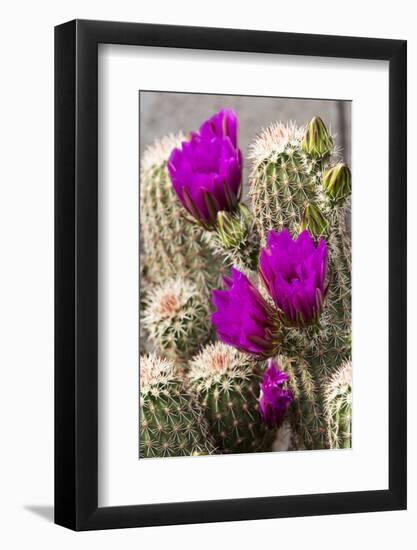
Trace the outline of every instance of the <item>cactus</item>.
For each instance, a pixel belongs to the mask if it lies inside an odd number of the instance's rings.
[[[208,318],[208,310],[205,298],[195,284],[182,278],[168,279],[162,284],[151,289],[146,296],[142,322],[149,335],[150,339],[158,353],[181,364],[189,357],[195,354],[208,340],[212,331]]]
[[[352,400],[352,371],[351,362],[347,361],[336,371],[330,380],[326,392],[326,405],[329,421],[329,437],[332,443],[333,448],[351,448]]]
[[[169,136],[149,147],[141,160],[141,287],[140,292],[141,354],[140,405],[140,457],[252,452],[293,449],[349,448],[351,441],[351,246],[347,225],[350,212],[351,172],[343,161],[324,122],[316,116],[306,127],[277,123],[264,130],[252,144],[249,184],[250,209],[241,202],[241,154],[237,147],[237,122],[235,113],[223,110],[210,119],[178,149],[185,136]],[[291,397],[286,414],[272,424],[269,413],[275,392],[270,394],[265,359],[270,357],[285,371],[282,393]],[[219,286],[222,273],[228,273],[222,289],[212,293],[216,312],[211,317],[210,292]],[[222,342],[212,343],[213,326]],[[269,230],[280,232],[269,237],[276,245],[266,243]],[[265,385],[265,393],[260,392],[260,383]]]
[[[265,243],[267,232],[271,229],[279,230],[286,228],[293,234],[299,232],[305,205],[310,202],[315,203],[317,199],[317,182],[320,163],[314,159],[309,159],[301,149],[300,144],[304,131],[291,123],[287,125],[276,123],[262,132],[251,146],[251,157],[253,164],[249,182],[249,195],[251,199],[254,219],[262,244]]]
[[[222,343],[217,342],[206,347],[190,363],[190,369],[189,376],[190,384],[203,407],[215,441],[220,453],[241,453],[271,450],[276,431],[265,426],[260,417],[258,409],[258,399],[263,363],[254,361],[251,357],[240,352]]]
[[[325,400],[327,383],[337,365],[350,357],[351,302],[350,297],[351,252],[346,226],[346,219],[350,207],[347,191],[351,186],[345,183],[343,187],[344,198],[339,192],[336,201],[328,195],[323,185],[323,175],[335,153],[332,140],[322,120],[315,118],[305,129],[297,127],[293,124],[276,124],[265,130],[253,144],[251,156],[253,164],[250,180],[250,193],[256,226],[263,244],[270,229],[281,230],[286,227],[292,235],[297,235],[305,227],[316,237],[324,236],[328,246],[328,260],[329,286],[319,325],[295,329],[283,328],[281,350],[286,357],[285,365],[290,378],[290,384],[296,398],[293,408],[293,427],[304,448],[328,448],[331,444],[328,433]],[[333,182],[326,188],[334,190],[335,186]]]
[[[140,458],[168,457],[212,454],[215,451],[204,416],[198,404],[190,393],[176,376],[174,365],[170,362],[153,354],[140,357]]]
[[[140,188],[140,214],[141,236],[144,252],[144,261],[146,265],[146,281],[150,283],[160,283],[169,278],[175,278],[180,275],[185,277],[196,284],[202,291],[207,293],[217,284],[222,266],[221,260],[213,257],[211,250],[204,238],[204,230],[196,224],[189,221],[185,210],[179,201],[173,189],[172,184],[167,173],[166,162],[173,148],[179,145],[186,137],[181,134],[177,136],[168,136],[156,142],[145,151],[141,163]]]

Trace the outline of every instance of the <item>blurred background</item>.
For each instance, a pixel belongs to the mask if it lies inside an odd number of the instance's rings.
[[[196,131],[204,121],[221,108],[232,108],[236,111],[239,121],[238,142],[245,160],[244,182],[248,168],[246,160],[250,143],[262,129],[277,121],[294,121],[300,126],[306,124],[315,115],[320,116],[331,131],[338,146],[342,148],[345,161],[351,165],[351,101],[298,99],[267,97],[237,96],[167,92],[140,91],[140,155],[156,139],[162,137],[168,133]]]

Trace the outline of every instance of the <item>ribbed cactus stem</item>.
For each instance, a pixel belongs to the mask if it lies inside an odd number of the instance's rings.
[[[250,357],[220,342],[205,347],[200,354],[191,361],[189,377],[191,386],[195,392],[203,408],[220,453],[241,453],[271,450],[276,431],[266,427],[261,418],[258,407],[259,387],[262,371],[264,364],[255,361]]]
[[[158,353],[181,364],[200,349],[209,339],[212,332],[208,317],[209,313],[207,296],[198,289],[194,283],[181,278],[166,280],[163,284],[155,286],[146,296],[142,322],[149,335],[150,339]]]
[[[352,369],[351,362],[347,361],[334,373],[328,384],[326,394],[326,406],[329,419],[329,437],[331,440],[333,448],[351,448],[352,418]]]
[[[321,175],[321,162],[308,157],[300,148],[300,143],[304,130],[292,124],[285,125],[278,123],[263,131],[252,146],[251,157],[253,164],[251,173],[249,194],[251,198],[254,217],[262,244],[265,243],[267,233],[270,229],[281,230],[286,227],[293,235],[300,232],[304,212],[307,205],[311,203],[315,204],[319,199],[319,191],[318,186]]]
[[[338,322],[344,331],[351,331],[351,241],[347,227],[347,219],[350,214],[350,198],[343,205],[334,207],[328,211],[329,225],[329,229],[326,235],[326,239],[329,248],[328,267],[331,279],[330,282],[328,302],[333,305],[336,311],[334,317]]]
[[[177,377],[174,365],[170,362],[155,355],[155,354],[140,357],[140,458],[170,457],[175,456],[205,455],[213,453],[215,449],[213,445],[206,421],[199,405]]]
[[[156,142],[146,150],[141,161],[140,188],[140,222],[144,261],[146,265],[146,280],[150,283],[159,283],[169,278],[174,278],[180,275],[185,277],[197,284],[202,291],[208,293],[210,289],[216,286],[221,268],[221,260],[214,258],[211,250],[204,238],[204,230],[198,225],[187,220],[187,213],[178,199],[173,189],[166,167],[166,162],[173,148],[178,147],[185,138],[183,134],[175,136],[167,136],[161,140]]]

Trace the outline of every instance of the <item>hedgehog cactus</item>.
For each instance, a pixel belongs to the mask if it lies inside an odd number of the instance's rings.
[[[263,363],[255,361],[249,356],[244,354],[233,348],[218,342],[207,346],[190,363],[189,381],[203,408],[219,451],[223,453],[241,453],[271,450],[276,430],[268,428],[263,422],[260,415],[258,402],[259,388],[262,378]]]
[[[352,371],[351,362],[347,361],[334,373],[327,387],[326,396],[326,404],[329,420],[329,436],[331,440],[333,448],[351,448],[352,416]]]
[[[328,285],[327,294],[319,324],[315,326],[284,330],[282,335],[281,352],[288,357],[287,366],[291,365],[290,383],[296,399],[293,427],[305,448],[328,448],[331,444],[328,435],[325,405],[326,387],[335,367],[350,357],[351,296],[351,254],[346,223],[350,205],[347,192],[350,188],[350,173],[340,169],[329,174],[325,170],[331,170],[330,162],[334,153],[333,141],[322,121],[316,118],[304,129],[292,125],[275,124],[263,132],[252,146],[253,167],[250,179],[250,193],[255,221],[262,243],[266,243],[267,234],[272,229],[279,231],[285,228],[295,237],[305,227],[317,239],[321,236],[326,240],[328,251]],[[343,189],[334,201],[337,176]],[[323,174],[326,173],[326,190],[323,185]],[[331,189],[333,197],[328,196]]]
[[[243,161],[237,143],[238,119],[233,111],[221,110],[188,136],[167,137],[148,149],[141,162],[141,337],[146,329],[149,341],[141,349],[159,352],[141,357],[140,456],[169,456],[218,453],[242,453],[286,448],[291,433],[290,449],[347,448],[351,443],[351,248],[348,221],[350,213],[351,171],[337,152],[333,138],[322,119],[315,116],[305,128],[279,123],[264,130],[252,144],[249,186],[250,209],[241,202]],[[210,343],[215,329],[221,342]]]
[[[204,230],[199,226],[190,222],[186,217],[186,213],[176,195],[167,172],[167,160],[171,152],[185,137],[181,134],[177,136],[168,136],[156,142],[145,151],[141,163],[140,188],[140,214],[141,236],[143,247],[143,260],[146,265],[143,269],[146,273],[146,283],[160,283],[169,278],[175,278],[180,275],[186,277],[197,285],[204,292],[208,292],[217,282],[222,265],[220,259],[213,258],[212,252],[204,237]]]
[[[140,357],[140,458],[184,456],[212,454],[215,449],[208,431],[208,427],[199,405],[177,377],[174,365],[170,362],[155,355],[155,354]]]
[[[153,288],[149,291],[145,300],[145,307],[142,321],[151,341],[160,354],[168,358],[181,363],[198,351],[198,349],[208,341],[211,331],[210,323],[208,321],[208,312],[207,303],[203,295],[195,284],[182,278],[168,279],[164,283]]]

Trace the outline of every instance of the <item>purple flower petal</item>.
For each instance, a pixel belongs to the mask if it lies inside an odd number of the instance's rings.
[[[217,212],[221,210],[231,211],[236,208],[240,196],[242,169],[242,157],[241,152],[237,147],[237,117],[233,111],[222,109],[201,125],[198,133],[191,133],[189,141],[183,142],[180,149],[174,149],[168,159],[167,168],[175,191],[179,199],[190,214],[205,226],[210,226],[215,223]]]
[[[291,390],[284,389],[283,385],[288,380],[288,376],[278,368],[277,363],[270,359],[262,380],[260,385],[259,406],[259,411],[264,422],[271,428],[280,424],[283,418],[285,412],[293,400],[293,394]]]
[[[274,355],[278,343],[277,336],[278,328],[276,316],[271,308],[245,275],[232,267],[230,277],[225,278],[227,290],[212,290],[212,301],[216,311],[211,315],[211,320],[216,329],[218,337],[224,342],[248,353],[266,356]]]
[[[294,241],[286,229],[280,232],[272,231],[268,232],[266,247],[261,250],[258,269],[261,279],[280,313],[281,319],[289,325],[304,325],[317,321],[320,314],[325,293],[325,281],[327,266],[327,246],[325,240],[321,238],[316,248],[313,239],[308,231],[303,231]],[[319,294],[320,300],[316,299]]]

